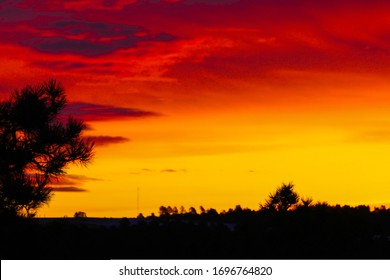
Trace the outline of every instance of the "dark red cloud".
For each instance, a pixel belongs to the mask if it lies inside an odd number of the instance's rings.
[[[65,70],[70,71],[76,71],[92,73],[96,73],[113,74],[118,72],[110,70],[115,64],[111,62],[93,63],[88,63],[77,61],[55,60],[57,61],[37,61],[33,63],[33,65],[61,71]]]
[[[102,179],[88,177],[84,175],[68,174],[65,175],[57,180],[53,180],[51,183],[51,185],[60,186],[74,186],[87,181],[99,181]]]
[[[340,0],[320,1],[298,0],[294,1],[284,0],[228,0],[224,1],[210,0],[116,1],[112,0],[88,1],[36,1],[4,1],[0,16],[3,21],[0,27],[0,43],[17,46],[15,53],[7,53],[7,57],[26,60],[26,65],[54,72],[75,82],[80,92],[88,87],[80,88],[80,80],[98,81],[112,88],[124,81],[134,86],[133,92],[139,92],[138,99],[155,94],[162,100],[169,102],[173,99],[201,98],[205,87],[211,91],[237,85],[246,85],[263,80],[270,82],[279,71],[293,70],[304,71],[387,73],[390,68],[390,23],[387,12],[390,8],[390,3],[386,1]],[[120,100],[125,101],[135,96],[122,94]],[[236,92],[243,92],[242,88],[237,87]],[[24,48],[29,52],[20,54]],[[133,112],[127,115],[133,116],[138,114]],[[105,120],[108,115],[98,117]],[[16,69],[19,64],[13,64]]]
[[[196,55],[196,51],[183,56],[180,52],[188,43],[201,37],[212,39],[203,43],[210,44],[211,40],[226,40],[230,45],[230,51],[219,50],[215,45],[204,55],[205,69],[216,74],[226,73],[232,76],[245,72],[255,76],[258,72],[284,68],[300,69],[305,67],[336,69],[344,68],[353,69],[366,67],[371,69],[378,63],[385,67],[389,65],[390,27],[386,13],[390,6],[386,1],[337,1],[333,0],[324,2],[301,0],[294,1],[244,0],[209,1],[203,0],[117,1],[26,1],[5,1],[4,8],[0,11],[2,19],[13,24],[0,28],[3,42],[26,45],[44,53],[60,54],[67,53],[93,57],[111,53],[120,50],[136,50],[129,58],[142,64],[143,58],[152,56],[169,70],[177,63],[193,63],[192,57]],[[119,72],[114,63],[105,68],[103,62],[97,69],[92,66],[100,64],[95,61],[50,62],[40,61],[41,65],[58,69],[72,69],[99,74],[114,74]],[[160,43],[166,44],[158,47],[176,60],[167,64],[159,53],[150,53],[145,43]],[[176,38],[181,38],[183,45],[177,43]],[[185,69],[181,64],[178,73]],[[176,69],[168,73],[174,76]],[[88,10],[96,10],[93,14]],[[187,69],[184,74],[190,74]]]
[[[89,181],[101,181],[101,179],[93,178],[82,175],[71,174],[67,174],[67,175],[52,181],[50,185],[53,190],[53,191],[60,192],[84,192],[88,191],[80,187],[84,182]]]
[[[59,69],[74,70],[76,69],[85,70],[85,69],[90,67],[92,65],[85,63],[80,62],[64,61],[43,61],[35,64],[38,65],[46,67],[53,69]],[[111,62],[110,64],[101,65],[104,67],[108,67],[112,66]]]
[[[87,190],[77,187],[68,187],[65,186],[61,187],[52,187],[52,190],[56,192],[86,192]]]
[[[122,24],[115,24],[100,22],[91,22],[76,20],[63,20],[46,23],[39,23],[36,25],[37,29],[41,30],[40,34],[36,34],[32,33],[31,36],[20,41],[21,44],[34,48],[42,52],[55,53],[70,53],[88,56],[97,56],[107,54],[122,49],[134,48],[138,43],[145,42],[158,42],[171,41],[175,39],[172,35],[165,33],[158,33],[154,34],[147,31],[144,27]],[[54,35],[50,36],[46,35],[46,31]]]
[[[45,1],[26,0],[22,1],[19,1],[19,7],[27,8],[32,6],[38,9],[43,9],[52,11],[63,10],[75,12],[96,10],[111,11],[121,10],[126,6],[136,3],[139,0],[69,0],[65,1],[59,0]]]
[[[129,141],[130,141],[130,139],[125,137],[117,136],[88,136],[88,138],[94,142],[96,146],[104,146],[112,144],[116,144],[125,143]]]
[[[85,121],[106,121],[127,118],[141,118],[145,117],[158,116],[159,114],[154,112],[131,108],[118,107],[88,103],[77,102],[73,102],[68,105],[63,111],[63,115],[70,115],[79,118],[83,119]]]

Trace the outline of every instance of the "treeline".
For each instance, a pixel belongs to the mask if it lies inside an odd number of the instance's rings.
[[[91,226],[69,222],[75,218],[62,219],[48,224],[37,224],[34,219],[22,219],[1,225],[0,236],[3,241],[1,259],[105,259],[116,258],[135,259],[144,258],[148,259],[185,258],[216,258],[220,259],[231,258],[282,259],[312,258],[323,259],[346,258],[351,259],[390,258],[390,210],[383,207],[370,211],[369,206],[331,206],[325,203],[316,203],[309,206],[300,206],[295,209],[282,212],[262,209],[258,210],[244,209],[239,206],[219,213],[212,208],[198,211],[188,211],[175,213],[174,208],[162,207],[163,213],[159,216],[151,216],[134,220],[122,218],[118,226]]]
[[[354,213],[354,215],[360,215],[364,213],[370,213],[371,211],[370,207],[365,205],[361,205],[354,207],[346,205],[342,206],[338,205],[332,206],[325,202],[315,202],[309,197],[302,197],[295,191],[295,187],[293,183],[285,184],[284,183],[272,193],[271,192],[264,203],[259,203],[259,210],[252,210],[248,208],[243,208],[238,204],[235,209],[223,210],[219,213],[213,208],[206,209],[201,205],[198,210],[194,207],[191,207],[187,209],[183,206],[178,207],[174,206],[160,206],[159,211],[159,217],[178,217],[186,219],[191,218],[207,217],[209,218],[218,217],[218,219],[228,220],[234,217],[241,218],[248,216],[255,217],[261,215],[271,215],[276,216],[287,215],[294,215],[291,213],[314,213],[323,212],[339,214],[346,213]],[[384,206],[376,207],[371,212],[378,213],[385,213],[389,210]],[[154,218],[156,214],[152,213],[148,218]],[[138,218],[145,218],[141,213]]]
[[[159,206],[159,216],[152,212],[149,216],[145,216],[141,213],[136,217],[140,219],[149,219],[159,217],[182,217],[189,218],[210,217],[218,216],[219,218],[233,214],[236,216],[237,213],[250,215],[254,215],[264,213],[284,213],[281,211],[275,211],[261,207],[257,211],[249,208],[244,208],[240,205],[236,205],[235,208],[230,208],[227,210],[223,210],[219,212],[213,208],[204,208],[203,206],[195,207],[189,207],[188,210],[183,206],[178,207],[174,206]],[[385,207],[384,205],[371,209],[371,207],[367,205],[350,206],[346,205],[341,206],[340,204],[332,205],[326,202],[316,202],[309,205],[300,204],[288,211],[289,213],[307,211],[315,211],[318,209],[326,209],[330,212],[340,212],[344,211],[355,212],[366,212],[381,213],[390,211],[390,209]]]
[[[323,202],[314,203],[311,199],[302,199],[296,194],[292,184],[280,186],[257,210],[247,209],[240,206],[219,212],[212,208],[189,208],[169,206],[160,206],[159,215],[141,216],[137,219],[122,218],[118,223],[107,226],[76,222],[90,219],[83,213],[72,218],[65,218],[42,224],[36,219],[17,218],[17,219],[1,219],[0,237],[3,242],[0,252],[2,259],[142,259],[180,259],[184,258],[199,259],[209,258],[228,259],[313,259],[377,259],[390,258],[390,209],[383,207],[371,209],[367,206],[333,206]]]

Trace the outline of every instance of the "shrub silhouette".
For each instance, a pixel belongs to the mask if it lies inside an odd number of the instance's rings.
[[[261,205],[261,209],[268,210],[275,210],[281,212],[285,212],[289,210],[294,206],[297,206],[299,202],[299,196],[294,190],[294,185],[291,183],[288,184],[282,183],[282,185],[276,189],[275,193],[271,193],[266,201],[264,205]]]
[[[81,211],[76,211],[78,212],[75,212],[73,217],[76,218],[86,218],[87,216],[85,212]]]
[[[14,92],[8,100],[0,102],[0,214],[27,216],[34,216],[38,208],[49,201],[52,195],[52,189],[48,186],[53,180],[66,174],[64,169],[69,163],[88,164],[92,158],[94,143],[87,139],[82,138],[81,134],[87,128],[83,122],[70,117],[66,120],[60,120],[60,114],[67,102],[63,86],[53,79],[36,86],[26,86],[22,90]]]

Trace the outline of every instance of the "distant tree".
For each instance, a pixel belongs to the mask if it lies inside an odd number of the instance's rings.
[[[162,216],[170,215],[170,212],[168,208],[164,206],[160,206],[159,211],[159,215]]]
[[[8,100],[0,102],[0,214],[12,214],[22,216],[34,216],[37,209],[48,202],[52,196],[52,189],[49,185],[53,181],[66,174],[64,170],[67,165],[73,163],[85,165],[90,162],[93,156],[93,142],[82,137],[82,132],[87,128],[83,122],[70,117],[66,121],[59,117],[67,102],[63,86],[54,80],[50,80],[37,86],[26,86],[22,90],[14,92]]]
[[[317,209],[326,209],[331,208],[331,207],[328,202],[318,202],[314,204],[313,207]]]
[[[377,213],[386,212],[387,209],[386,208],[384,205],[381,205],[379,208],[377,207],[374,208],[374,212]]]
[[[301,198],[300,201],[301,201],[298,207],[302,209],[308,209],[313,206],[313,199],[310,197],[306,197],[308,198]]]
[[[169,205],[166,209],[168,215],[172,215],[173,213],[173,208],[170,206]]]
[[[195,215],[197,215],[197,212],[195,208],[194,207],[190,207],[188,213]]]
[[[207,210],[206,213],[207,214],[210,216],[218,216],[218,212],[215,210],[217,209],[211,208]]]
[[[185,207],[183,206],[180,207],[180,212],[178,213],[182,214],[186,214],[187,213]]]
[[[74,218],[86,218],[87,216],[85,212],[79,211],[74,213]]]
[[[313,199],[310,197],[306,198],[301,198],[301,203],[303,207],[310,207],[313,203]]]
[[[144,219],[145,218],[143,214],[141,213],[140,212],[137,216],[137,219]]]
[[[277,188],[275,192],[270,194],[264,205],[261,205],[261,209],[266,210],[275,210],[281,212],[286,212],[299,203],[299,196],[294,190],[294,185],[291,183],[287,184],[287,186],[284,182],[280,187]]]

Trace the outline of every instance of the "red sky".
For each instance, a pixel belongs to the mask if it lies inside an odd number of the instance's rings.
[[[224,210],[238,204],[255,209],[279,183],[293,181],[299,193],[332,203],[381,205],[390,202],[390,179],[386,168],[390,152],[389,74],[390,70],[390,4],[386,1],[290,1],[252,0],[114,1],[0,1],[0,98],[7,98],[12,90],[53,78],[62,82],[66,89],[70,104],[66,112],[84,119],[90,127],[86,134],[96,139],[96,158],[88,169],[70,168],[68,177],[56,187],[56,196],[49,206],[40,211],[40,215],[53,216],[73,215],[75,211],[84,211],[90,216],[130,216],[136,214],[136,189],[141,188],[140,210],[147,214],[157,211],[160,205],[206,206]]]

